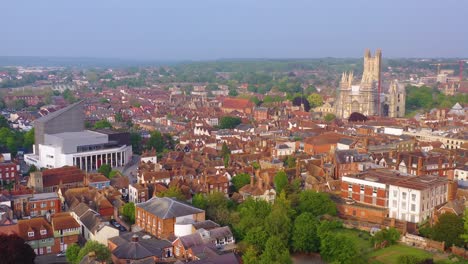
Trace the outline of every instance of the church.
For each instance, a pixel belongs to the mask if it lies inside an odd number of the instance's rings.
[[[405,113],[405,100],[406,98],[405,87],[396,81],[391,82],[387,93],[382,93],[381,88],[382,83],[381,76],[381,67],[382,53],[380,49],[377,50],[374,56],[372,56],[370,50],[366,49],[364,57],[364,67],[362,77],[360,83],[356,84],[354,80],[354,76],[353,72],[347,73],[343,73],[340,82],[337,99],[335,105],[335,113],[338,118],[348,118],[355,111],[367,116],[373,116],[377,115],[389,117],[404,117]]]

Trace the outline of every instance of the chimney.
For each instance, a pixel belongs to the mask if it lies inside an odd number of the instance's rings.
[[[259,189],[263,189],[263,180],[260,176],[257,181],[258,187]]]
[[[250,186],[253,187],[254,185],[254,177],[252,174],[250,177]]]
[[[134,234],[131,239],[131,242],[138,242],[139,240],[139,236],[136,234]]]

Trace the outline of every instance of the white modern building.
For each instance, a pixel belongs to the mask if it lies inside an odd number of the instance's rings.
[[[438,206],[447,202],[448,194],[448,182],[446,178],[435,176],[419,176],[417,177],[405,177],[404,180],[397,181],[389,186],[389,201],[388,205],[389,211],[389,217],[413,223],[419,223],[424,221],[432,216],[434,209]]]
[[[38,119],[34,122],[35,132],[35,143],[33,153],[25,155],[25,161],[30,165],[34,165],[39,168],[55,168],[62,167],[67,165],[74,166],[86,171],[95,171],[103,164],[109,164],[113,167],[123,167],[131,160],[132,154],[132,149],[128,133],[109,130],[92,131],[84,129],[84,118],[82,102],[78,102],[65,108]]]

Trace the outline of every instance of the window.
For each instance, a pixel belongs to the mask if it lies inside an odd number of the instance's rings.
[[[402,192],[402,199],[406,199],[407,192],[406,194],[406,192]]]
[[[395,190],[393,192],[393,197],[397,197],[398,196],[398,192],[399,191]]]
[[[392,203],[392,205],[395,209],[397,206],[397,200],[393,200]]]
[[[34,232],[28,232],[28,237],[34,237]]]
[[[44,203],[41,203],[41,208],[43,208],[47,207],[47,203],[46,202],[42,202]]]
[[[406,220],[406,214],[404,213],[401,214],[401,219],[404,220]]]
[[[365,189],[364,185],[360,185],[360,191],[363,192],[364,192],[364,187]]]
[[[405,209],[406,207],[406,202],[402,202],[401,205],[402,209]]]
[[[43,248],[40,248],[39,251],[39,255],[42,255],[44,252]]]
[[[47,230],[43,229],[41,229],[40,232],[41,235],[46,235],[47,234]]]
[[[352,189],[352,184],[348,184],[348,189]]]
[[[415,219],[415,215],[411,215],[411,222],[414,222],[412,223],[416,222]]]
[[[373,195],[376,196],[377,194],[377,187],[373,187]]]
[[[53,201],[51,201],[50,204],[50,206],[55,206],[55,202]]]
[[[415,204],[411,204],[411,211],[414,212],[416,211],[416,207],[415,209],[416,205]]]
[[[416,201],[416,194],[411,194],[411,199],[412,201]]]

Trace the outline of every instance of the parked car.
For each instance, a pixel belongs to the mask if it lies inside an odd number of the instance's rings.
[[[59,253],[55,256],[60,257],[65,257],[66,255],[64,251],[63,251]]]
[[[120,231],[125,232],[123,231],[127,231],[127,230],[124,226],[120,225],[120,227],[118,227]]]

